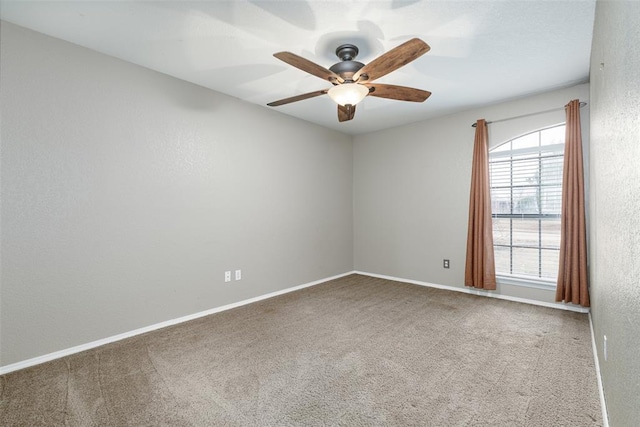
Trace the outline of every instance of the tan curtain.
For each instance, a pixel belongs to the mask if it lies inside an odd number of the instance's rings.
[[[588,290],[587,271],[587,255],[583,163],[579,100],[572,100],[566,107],[566,129],[563,176],[561,220],[561,236],[559,269],[556,294],[556,301],[569,302],[587,307],[590,305]]]
[[[465,285],[472,287],[490,290],[496,290],[496,285],[492,225],[488,155],[488,135],[486,122],[483,118],[477,121],[474,145],[469,212],[467,247],[465,271]]]

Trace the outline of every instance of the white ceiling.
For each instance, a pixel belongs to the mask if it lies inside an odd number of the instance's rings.
[[[5,20],[268,108],[350,134],[369,132],[435,117],[454,112],[588,81],[595,0],[549,1],[422,1],[418,0],[352,1],[323,0],[295,1],[255,0],[237,1],[10,1],[0,0],[0,17]],[[279,61],[271,55],[279,51],[291,51],[327,68],[339,60],[334,53],[338,45],[351,42],[360,48],[359,61],[366,63],[412,37],[420,37],[432,47],[430,53],[376,81],[430,90],[433,95],[423,104],[368,97],[358,105],[355,120],[338,123],[335,104],[326,95],[278,107],[267,107],[267,102],[330,87],[328,83]]]

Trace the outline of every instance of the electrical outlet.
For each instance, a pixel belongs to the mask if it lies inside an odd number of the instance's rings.
[[[605,334],[603,337],[603,349],[604,361],[606,362],[608,358],[607,338],[607,337]]]
[[[241,275],[241,270],[235,270],[235,279],[236,281],[241,280],[242,274]]]
[[[448,269],[450,268],[450,261],[448,259],[444,259],[443,262],[443,268]]]
[[[224,278],[225,282],[230,282],[231,280],[231,271],[225,271],[225,273]]]

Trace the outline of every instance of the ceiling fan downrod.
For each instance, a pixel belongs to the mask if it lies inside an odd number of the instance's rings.
[[[358,56],[359,50],[355,45],[349,44],[344,44],[337,47],[335,54],[342,60],[328,69],[343,78],[345,82],[352,83],[353,81],[353,75],[362,68],[365,64],[354,60]]]

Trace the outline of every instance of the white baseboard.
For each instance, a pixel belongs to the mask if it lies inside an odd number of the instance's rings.
[[[0,376],[15,371],[57,359],[97,347],[156,330],[202,317],[242,306],[298,290],[316,285],[353,274],[355,273],[351,271],[345,273],[325,278],[311,282],[266,294],[234,303],[229,304],[178,318],[169,320],[120,334],[69,348],[0,367]]]
[[[94,341],[69,348],[0,367],[0,375],[26,368],[57,359],[107,344],[159,329],[199,318],[205,316],[228,310],[301,289],[353,274],[357,274],[430,287],[507,300],[578,312],[585,313],[589,312],[588,308],[567,305],[556,303],[550,303],[527,299],[496,294],[486,291],[448,286],[378,274],[359,271],[350,271],[345,273],[255,297],[174,319],[169,320],[113,336]]]
[[[470,288],[463,288],[437,284],[409,279],[400,278],[396,277],[360,271],[354,271],[355,274],[365,275],[367,276],[402,282],[414,284],[422,286],[430,287],[476,295],[512,301],[564,310],[582,313],[588,313],[590,312],[589,308],[572,305],[568,305],[560,303],[552,303],[505,295],[497,294],[493,292]]]
[[[596,372],[597,382],[602,412],[603,423],[603,427],[609,427],[608,414],[604,393],[602,380],[599,361],[595,337],[595,331],[593,326],[593,322],[592,317],[590,312],[589,314],[589,320],[592,342],[592,349],[594,357],[594,361]]]

